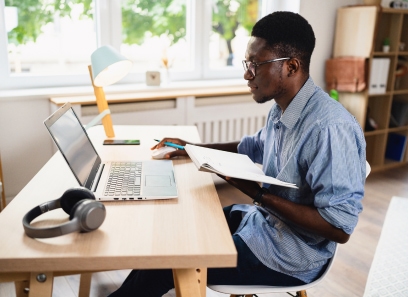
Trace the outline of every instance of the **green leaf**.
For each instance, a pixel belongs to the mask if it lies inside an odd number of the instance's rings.
[[[235,38],[238,27],[241,26],[247,30],[250,33],[258,17],[258,0],[213,0],[213,12],[212,25],[213,31],[217,33],[229,43]],[[229,53],[232,54],[231,48],[229,46]]]
[[[157,36],[166,35],[172,44],[176,43],[181,39],[185,38],[186,32],[186,6],[184,0],[126,0],[122,2],[122,22],[123,42],[127,44],[142,44],[146,38]]]
[[[17,7],[18,11],[18,26],[8,33],[8,42],[17,45],[21,45],[30,42],[35,42],[42,33],[43,28],[45,25],[54,21],[54,16],[58,14],[63,17],[65,16],[70,17],[74,5],[83,5],[83,10],[80,16],[82,17],[93,18],[93,0],[57,0],[53,1],[41,0],[5,0],[5,6],[10,6]]]

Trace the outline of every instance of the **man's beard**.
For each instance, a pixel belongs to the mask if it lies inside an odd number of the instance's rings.
[[[256,100],[256,101],[258,104],[262,104],[267,102],[274,99],[272,98],[275,96],[269,97],[271,96],[266,96],[262,97],[260,100]]]
[[[279,98],[279,95],[284,93],[284,88],[282,84],[282,71],[281,74],[279,78],[279,86],[277,91],[270,95],[266,95],[262,97],[258,100],[254,100],[259,104],[262,104],[272,100],[276,97],[278,96]]]

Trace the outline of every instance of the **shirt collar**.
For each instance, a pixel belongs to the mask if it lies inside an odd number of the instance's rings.
[[[315,90],[315,84],[310,76],[306,82],[299,91],[288,106],[280,119],[283,125],[289,129],[293,128],[298,120],[302,111],[310,98],[313,94]]]

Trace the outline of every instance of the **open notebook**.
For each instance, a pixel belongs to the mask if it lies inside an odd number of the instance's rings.
[[[284,182],[270,176],[266,176],[262,170],[246,155],[217,150],[188,144],[184,148],[196,166],[201,171],[205,171],[219,174],[225,176],[247,180],[282,186],[294,188],[298,188],[295,184]]]

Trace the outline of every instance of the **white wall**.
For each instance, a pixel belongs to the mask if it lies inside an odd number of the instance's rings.
[[[325,87],[324,77],[325,61],[327,58],[331,57],[334,40],[333,38],[335,29],[336,13],[337,8],[349,5],[363,4],[363,0],[301,0],[299,14],[306,18],[313,28],[316,39],[316,46],[312,57],[310,73],[315,83],[324,89]]]
[[[49,116],[49,103],[46,98],[36,99],[31,99],[25,100],[4,100],[0,99],[0,151],[1,155],[4,179],[4,185],[6,196],[15,196],[46,162],[52,155],[52,146],[48,135],[43,124],[43,120]]]
[[[3,168],[5,192],[8,197],[13,197],[20,191],[39,170],[53,154],[53,144],[42,122],[51,112],[48,99],[51,95],[57,95],[57,90],[49,90],[40,95],[32,96],[28,93],[19,98],[12,98],[0,93],[0,150]],[[333,34],[335,26],[336,9],[342,6],[362,3],[362,0],[301,0],[300,7],[300,12],[311,24],[315,32],[317,42],[315,51],[312,57],[311,74],[316,84],[324,88],[324,68],[325,60],[331,56],[333,41]],[[52,199],[57,197],[48,197]],[[67,95],[63,93],[59,95]]]

